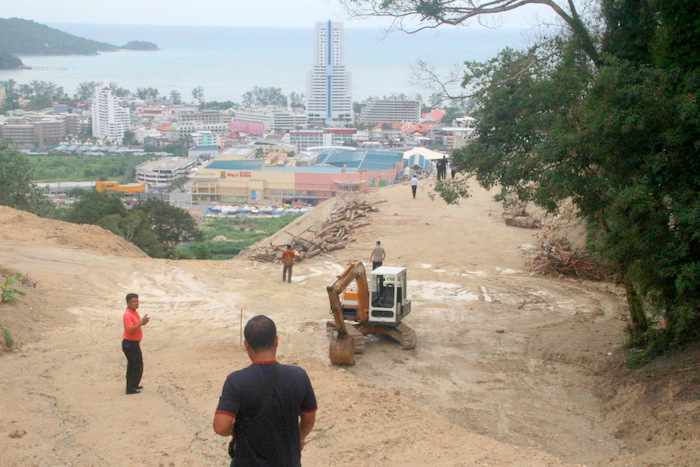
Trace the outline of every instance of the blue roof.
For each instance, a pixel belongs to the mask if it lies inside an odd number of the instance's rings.
[[[211,163],[205,168],[209,169],[232,170],[262,170],[264,162],[261,160],[219,160]]]
[[[352,168],[356,168],[360,170],[387,170],[392,168],[403,159],[403,155],[398,152],[382,150],[361,150],[335,148],[321,151],[316,162],[320,164],[329,164],[339,167]]]

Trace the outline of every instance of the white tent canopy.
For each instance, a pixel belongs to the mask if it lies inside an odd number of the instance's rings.
[[[427,148],[423,147],[417,147],[407,151],[403,153],[403,159],[410,159],[416,156],[422,156],[428,160],[435,161],[441,159],[445,156],[447,156],[447,154],[440,152],[431,150]]]

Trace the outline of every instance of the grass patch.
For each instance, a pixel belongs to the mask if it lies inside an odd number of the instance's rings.
[[[210,259],[221,260],[230,259],[252,244],[277,232],[296,219],[300,215],[290,215],[272,218],[243,218],[221,219],[207,219],[200,227],[203,240],[180,245],[177,249],[177,257],[184,259]]]
[[[14,340],[11,333],[9,329],[2,327],[2,332],[4,341],[6,348],[11,349],[15,348],[14,347]]]
[[[135,166],[155,158],[151,156],[114,155],[106,156],[60,155],[41,155],[28,157],[33,172],[33,180],[39,182],[88,181],[101,179],[110,180],[116,180],[122,182],[132,182],[135,178]]]

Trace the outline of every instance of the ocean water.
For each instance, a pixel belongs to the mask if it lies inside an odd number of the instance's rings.
[[[307,74],[313,62],[314,36],[312,28],[305,29],[141,26],[115,26],[80,24],[52,24],[57,28],[84,37],[116,44],[123,44],[131,40],[145,40],[155,42],[162,50],[155,52],[123,51],[92,56],[22,56],[23,60],[32,70],[0,71],[0,80],[13,79],[20,83],[36,80],[52,81],[62,86],[71,94],[82,81],[110,81],[130,89],[149,86],[158,88],[164,94],[177,89],[189,101],[193,87],[203,86],[207,100],[238,100],[243,93],[255,86],[277,86],[288,92],[305,92]],[[456,28],[424,31],[415,35],[372,29],[345,29],[345,62],[352,75],[353,100],[396,93],[430,95],[430,88],[416,82],[414,68],[418,60],[424,60],[443,73],[448,73],[465,60],[486,60],[506,46],[521,48],[531,43],[534,36],[533,30],[505,28],[490,29],[475,26],[468,28]]]

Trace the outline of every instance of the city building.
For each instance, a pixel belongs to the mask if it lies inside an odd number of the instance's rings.
[[[145,184],[147,190],[161,189],[169,187],[176,179],[186,176],[193,169],[196,164],[197,160],[183,157],[168,157],[166,158],[144,162],[136,167],[136,178],[138,182]]]
[[[314,204],[343,192],[354,191],[366,191],[371,188],[394,183],[402,173],[404,167],[403,156],[400,152],[373,150],[359,150],[352,148],[333,148],[321,151],[316,158],[315,163],[309,166],[268,166],[261,160],[215,160],[204,168],[199,169],[193,178],[192,193],[194,201],[207,202],[225,202],[234,203],[259,202],[286,203],[298,201]]]
[[[219,143],[218,138],[212,131],[197,131],[192,134],[192,139],[194,146],[218,146]]]
[[[315,36],[315,47],[314,64],[308,76],[307,103],[306,109],[309,125],[348,126],[352,124],[353,118],[353,112],[351,90],[351,74],[346,68],[344,62],[344,32],[342,23],[329,21],[316,23]]]
[[[264,132],[271,131],[275,133],[285,133],[291,130],[305,128],[307,124],[307,118],[306,114],[300,114],[281,109],[247,109],[236,112],[233,120],[240,128],[244,128],[244,124],[262,124]],[[254,133],[259,136],[260,134]],[[251,134],[251,132],[246,133]]]
[[[295,130],[289,132],[289,143],[296,148],[297,152],[301,152],[313,147],[326,146],[340,146],[349,145],[352,141],[357,132],[357,128],[327,128],[315,130]]]
[[[0,123],[0,138],[8,140],[21,149],[42,148],[59,144],[65,140],[67,136],[79,136],[83,128],[81,116],[72,114],[61,114],[57,115],[35,112],[19,112],[14,116],[3,119]]]
[[[432,130],[432,138],[437,144],[451,151],[463,147],[468,143],[475,131],[473,127],[444,127],[440,128],[436,128]]]
[[[103,84],[95,89],[95,95],[92,102],[92,133],[95,138],[108,140],[114,142],[122,142],[124,134],[130,127],[130,112],[128,108],[122,106],[119,98],[113,95],[109,85]]]
[[[366,104],[360,118],[361,122],[367,124],[396,123],[416,123],[420,121],[421,115],[421,103],[414,100],[383,99],[379,100],[369,100]]]

